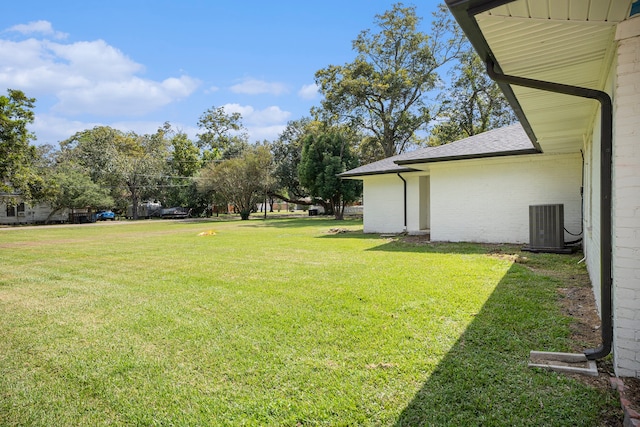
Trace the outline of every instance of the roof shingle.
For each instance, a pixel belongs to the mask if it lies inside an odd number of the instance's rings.
[[[492,130],[447,144],[439,146],[421,148],[414,151],[387,158],[342,173],[338,176],[345,178],[379,174],[406,172],[416,170],[409,165],[420,163],[429,163],[436,162],[512,155],[533,154],[538,152],[520,124],[515,124],[501,128]]]

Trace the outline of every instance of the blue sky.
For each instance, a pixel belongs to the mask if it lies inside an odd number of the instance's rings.
[[[311,107],[321,102],[314,84],[314,72],[331,64],[340,65],[355,59],[350,45],[360,31],[374,27],[374,16],[392,8],[394,1],[372,0],[326,0],[315,2],[284,0],[275,2],[253,1],[178,0],[79,1],[23,0],[6,6],[0,16],[0,90],[3,96],[8,88],[23,90],[28,96],[36,98],[36,119],[31,129],[37,136],[37,144],[56,144],[77,132],[98,125],[107,125],[126,131],[151,134],[166,121],[195,139],[198,118],[209,108],[223,106],[229,112],[241,112],[252,141],[276,138],[288,121],[307,116]],[[439,1],[423,0],[409,5],[416,5],[418,15],[424,18],[420,30],[429,32],[429,20]]]

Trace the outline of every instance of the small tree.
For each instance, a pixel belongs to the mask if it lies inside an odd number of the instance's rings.
[[[204,129],[202,133],[198,134],[198,146],[205,151],[204,155],[205,159],[213,160],[225,158],[237,157],[247,146],[248,135],[242,123],[242,118],[241,114],[237,112],[231,113],[226,113],[224,107],[212,107],[205,112],[200,118],[198,122],[199,128]]]
[[[343,180],[337,175],[358,166],[358,160],[347,141],[340,133],[324,133],[316,136],[312,134],[308,135],[303,141],[302,155],[299,169],[300,183],[309,190],[312,196],[327,200],[336,219],[343,219],[345,205],[358,199],[361,193],[361,182],[354,180]]]
[[[52,211],[47,219],[51,218],[54,214],[62,209],[67,208],[72,210],[76,209],[91,208],[104,208],[112,206],[114,202],[108,191],[92,181],[90,175],[79,168],[66,164],[62,164],[55,168],[54,172],[48,176],[49,182],[53,189],[53,195],[51,199]]]
[[[241,156],[221,161],[217,163],[211,163],[202,170],[198,182],[199,190],[206,193],[213,192],[217,198],[233,204],[239,212],[242,220],[247,220],[259,201],[264,200],[265,186],[269,181],[269,171],[272,159],[268,146],[260,146],[247,149]]]

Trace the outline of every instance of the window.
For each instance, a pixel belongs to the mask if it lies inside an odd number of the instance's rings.
[[[6,216],[9,217],[15,217],[16,215],[16,209],[15,205],[10,205],[8,204],[6,208]]]
[[[23,202],[17,205],[17,215],[20,216],[24,216],[25,212],[25,203]]]

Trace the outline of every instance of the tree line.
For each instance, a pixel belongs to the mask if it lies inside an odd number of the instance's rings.
[[[0,192],[9,197],[18,194],[26,201],[47,201],[54,209],[101,208],[132,209],[134,219],[139,201],[158,200],[165,206],[188,206],[196,214],[204,214],[209,207],[233,205],[245,220],[260,202],[267,204],[277,199],[294,203],[323,205],[326,213],[342,218],[344,207],[361,197],[360,181],[338,179],[338,174],[363,164],[401,153],[419,146],[443,144],[513,122],[515,118],[495,84],[486,77],[483,66],[443,6],[434,13],[429,34],[418,31],[420,20],[414,8],[399,3],[374,19],[377,31],[363,30],[352,43],[356,59],[343,65],[330,65],[316,72],[315,80],[323,99],[319,105],[311,109],[309,116],[290,121],[276,140],[250,143],[241,115],[213,106],[202,114],[197,123],[200,131],[194,141],[167,122],[154,133],[141,135],[101,126],[79,132],[55,146],[33,146],[34,136],[26,127],[35,120],[33,110],[36,100],[18,90],[8,89],[7,95],[0,96]],[[445,86],[439,71],[447,67],[450,84]]]

